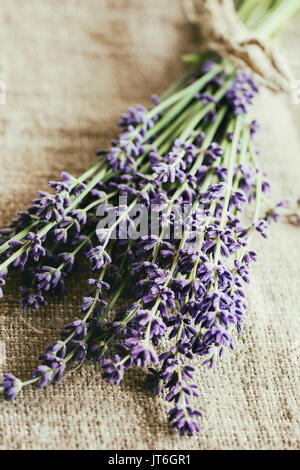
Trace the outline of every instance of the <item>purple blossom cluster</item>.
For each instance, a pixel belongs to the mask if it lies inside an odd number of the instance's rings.
[[[22,388],[22,382],[12,374],[6,373],[4,375],[4,379],[2,384],[0,384],[0,393],[1,393],[10,401],[16,398],[16,397]]]
[[[78,254],[83,252],[90,265],[89,293],[83,299],[80,318],[65,325],[60,339],[49,345],[40,357],[41,363],[33,373],[30,383],[36,382],[42,387],[62,380],[67,365],[71,360],[82,364],[89,355],[96,357],[101,366],[103,377],[112,384],[120,385],[126,371],[133,367],[149,367],[147,382],[150,389],[163,396],[173,405],[168,415],[171,426],[183,435],[199,433],[201,411],[193,405],[198,396],[198,386],[194,382],[195,363],[213,367],[218,357],[222,357],[227,349],[234,349],[234,332],[242,333],[247,309],[245,286],[249,281],[249,265],[258,257],[249,245],[255,231],[266,239],[269,219],[278,220],[277,213],[282,204],[264,218],[259,218],[261,195],[269,190],[269,184],[258,166],[252,139],[259,127],[256,121],[250,122],[246,114],[258,90],[251,76],[244,71],[234,78],[213,61],[206,61],[202,67],[200,75],[189,80],[186,86],[161,102],[154,96],[155,107],[149,111],[140,105],[123,115],[120,122],[122,132],[109,151],[98,151],[99,162],[79,179],[63,172],[61,182],[49,182],[54,194],[40,192],[27,213],[22,212],[9,229],[0,231],[0,298],[6,279],[7,267],[20,272],[22,277],[21,302],[23,309],[38,308],[46,304],[45,297],[67,290],[66,281],[75,268]],[[123,236],[123,220],[133,231],[138,224],[130,209],[137,203],[148,210],[155,206],[158,216],[158,232],[131,239]],[[112,239],[112,227],[98,229],[97,207],[109,201],[113,203],[105,209],[115,215],[114,231],[120,236]],[[0,387],[0,392],[11,401],[26,383],[7,373]],[[113,316],[112,309],[126,288],[134,301]],[[245,208],[249,209],[254,203],[254,218],[247,218]],[[235,113],[222,114],[228,102]],[[128,206],[118,204],[119,196],[127,198]],[[160,353],[163,344],[167,346],[167,352]]]
[[[244,71],[239,73],[232,86],[228,91],[226,96],[228,101],[231,105],[235,113],[239,115],[242,115],[248,112],[249,106],[253,104],[253,100],[255,96],[259,91],[257,86],[255,82],[248,72]],[[255,128],[252,126],[251,132],[253,132]]]
[[[147,140],[147,132],[154,127],[155,122],[159,119],[159,115],[154,115],[150,118],[148,115],[147,109],[140,105],[135,108],[129,108],[128,114],[123,114],[118,126],[123,128],[118,140],[112,140],[112,146],[107,155],[107,158],[114,171],[120,170],[131,174],[134,169],[136,164],[136,160],[144,154],[146,145],[151,144],[153,137]],[[152,99],[157,105],[160,101],[154,95]]]
[[[245,228],[237,214],[243,212],[244,205],[253,198],[257,186],[250,171],[248,179],[237,163],[232,182],[228,182],[225,174],[213,171],[224,155],[220,146],[214,141],[205,153],[202,167],[206,166],[205,174],[210,175],[212,184],[203,192],[187,191],[185,185],[196,164],[195,156],[185,165],[187,157],[185,152],[178,153],[177,158],[182,161],[181,168],[185,175],[179,187],[165,191],[165,185],[174,184],[174,176],[161,180],[155,166],[157,191],[164,195],[163,199],[170,207],[175,200],[182,207],[189,201],[197,208],[201,204],[205,219],[200,222],[195,219],[196,209],[189,214],[188,232],[182,219],[183,239],[170,238],[164,240],[164,232],[175,233],[174,221],[171,217],[168,222],[161,220],[161,237],[149,235],[138,241],[134,248],[136,261],[131,268],[131,285],[137,300],[125,312],[120,313],[118,321],[111,326],[115,336],[114,345],[106,355],[97,356],[102,362],[104,378],[116,385],[120,383],[126,370],[133,366],[145,367],[151,364],[156,365],[158,369],[151,368],[150,388],[160,391],[166,388],[166,400],[176,402],[170,413],[170,421],[182,434],[198,432],[199,428],[196,419],[202,413],[190,405],[190,397],[197,396],[196,385],[188,383],[192,377],[192,366],[186,365],[184,360],[190,360],[197,356],[203,365],[213,366],[217,358],[223,356],[226,348],[234,349],[232,333],[234,327],[241,333],[247,307],[244,284],[249,282],[249,263],[256,260],[256,255],[248,246],[248,240],[254,229],[266,238],[266,223],[263,219]],[[157,356],[156,348],[166,334],[175,344],[167,355]],[[225,194],[229,184],[233,189],[225,207]],[[222,213],[226,214],[227,224],[221,224]],[[157,195],[150,195],[150,204],[157,199]],[[201,153],[201,148],[195,147],[193,154]],[[165,159],[173,158],[174,148]],[[182,148],[176,143],[176,148]],[[208,176],[202,180],[207,181]]]
[[[66,282],[76,267],[77,256],[79,252],[86,253],[93,266],[98,266],[105,261],[109,261],[109,257],[98,246],[96,231],[98,220],[96,213],[98,205],[110,198],[114,191],[114,187],[110,185],[112,178],[110,174],[107,183],[102,182],[103,174],[107,173],[109,169],[108,164],[101,170],[103,164],[100,162],[93,166],[94,171],[88,171],[85,178],[77,179],[63,171],[61,182],[49,182],[50,187],[58,194],[39,192],[40,198],[33,201],[33,205],[27,213],[21,212],[18,218],[11,225],[11,229],[1,230],[0,261],[0,298],[3,294],[3,289],[8,268],[20,273],[22,281],[20,301],[23,309],[36,308],[46,305],[46,297],[60,293],[67,293],[67,287]],[[116,184],[119,178],[114,177]]]

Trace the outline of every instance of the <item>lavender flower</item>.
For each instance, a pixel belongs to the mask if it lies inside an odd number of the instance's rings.
[[[103,360],[102,365],[104,371],[103,374],[103,378],[109,381],[109,383],[116,385],[119,385],[122,379],[123,379],[124,371],[124,367],[121,362],[119,355],[115,355],[114,360],[106,359]]]
[[[53,268],[54,267],[48,266],[42,266],[41,270],[40,272],[36,274],[35,279],[38,289],[48,291],[52,288],[55,289],[60,281],[61,281],[62,275],[62,274],[61,270]]]
[[[48,193],[43,191],[39,191],[38,194],[42,198],[33,200],[33,206],[29,210],[29,215],[35,215],[43,221],[47,222],[52,221],[58,222],[62,219],[65,214],[65,208],[70,205],[70,199],[59,194],[54,196]]]
[[[22,288],[21,286],[21,292],[22,294],[20,302],[24,311],[30,308],[35,308],[36,310],[41,307],[39,306],[43,306],[47,305],[47,303],[42,294],[40,289],[35,290],[35,291],[29,288],[23,286]]]
[[[1,232],[0,259],[0,297],[8,266],[22,272],[23,281],[21,302],[24,309],[45,305],[44,290],[50,295],[60,289],[66,291],[66,280],[75,267],[78,254],[82,250],[90,263],[89,290],[83,299],[80,318],[66,325],[59,340],[51,343],[40,357],[42,363],[36,369],[30,382],[36,382],[42,387],[61,380],[69,361],[84,362],[88,355],[94,355],[102,368],[103,378],[112,384],[119,385],[126,371],[133,367],[149,367],[148,387],[173,404],[169,414],[170,425],[183,435],[199,433],[201,412],[192,402],[199,397],[197,385],[193,381],[194,367],[190,361],[211,367],[229,349],[234,349],[234,331],[241,333],[247,310],[245,284],[249,282],[249,264],[257,258],[250,246],[251,237],[257,232],[266,238],[268,225],[266,219],[277,218],[279,207],[260,221],[261,194],[269,191],[269,184],[259,168],[259,158],[252,139],[259,126],[256,121],[249,121],[247,113],[259,89],[248,72],[237,72],[230,66],[210,60],[199,65],[199,72],[161,101],[154,96],[154,107],[149,110],[140,105],[123,115],[119,124],[122,129],[118,139],[112,141],[111,149],[98,151],[99,162],[78,179],[67,173],[63,173],[61,182],[52,181],[48,184],[56,194],[40,191],[27,213],[21,213],[9,230]],[[154,205],[158,220],[157,233],[144,235],[139,240],[123,238],[128,228],[135,230],[141,223],[132,210],[136,202],[149,211]],[[0,392],[10,399],[14,399],[24,383],[6,373]],[[97,230],[97,209],[101,203],[105,203],[106,213],[116,215],[114,226]],[[111,311],[126,288],[134,301],[115,315]],[[250,208],[250,201],[255,205],[251,222],[244,217],[244,208]],[[118,196],[127,197],[129,207],[118,201]],[[167,344],[168,350],[159,355],[157,351]],[[112,239],[113,228],[120,239]],[[124,229],[122,222],[129,226]]]
[[[145,367],[146,366],[152,361],[155,365],[158,361],[158,357],[155,351],[150,345],[145,342],[137,342],[133,347],[131,353],[134,360],[137,366]]]
[[[226,96],[228,101],[231,105],[235,113],[239,115],[246,114],[248,111],[249,105],[252,105],[254,96],[259,92],[258,88],[252,77],[250,76],[248,72],[240,72],[234,82],[232,87],[228,91]]]
[[[54,354],[46,353],[39,357],[43,360],[43,364],[38,366],[36,370],[33,373],[33,378],[39,378],[40,380],[39,384],[41,388],[43,388],[52,381],[59,382],[62,380],[63,375],[65,368],[65,361],[61,358]]]
[[[6,398],[10,401],[16,398],[16,397],[22,388],[22,382],[12,374],[5,373],[4,376],[4,380],[0,385],[0,394],[2,390],[2,392]]]
[[[111,263],[111,259],[107,252],[105,250],[103,246],[100,245],[96,247],[91,249],[86,255],[89,259],[91,263],[91,268],[92,270],[96,270],[100,269],[104,267],[108,264]]]

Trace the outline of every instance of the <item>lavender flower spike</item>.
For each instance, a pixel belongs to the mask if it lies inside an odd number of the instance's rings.
[[[0,393],[2,392],[6,398],[10,401],[16,398],[16,397],[22,388],[22,382],[17,378],[13,375],[5,372],[4,376],[4,380],[1,385],[1,382],[0,385]]]

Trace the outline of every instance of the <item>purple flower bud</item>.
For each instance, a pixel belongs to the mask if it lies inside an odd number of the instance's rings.
[[[22,388],[22,382],[17,378],[14,375],[7,373],[4,374],[4,379],[2,383],[0,383],[0,392],[2,387],[3,388],[2,392],[6,398],[6,399],[10,401],[16,398],[16,397]]]
[[[249,106],[253,103],[253,97],[257,94],[259,90],[252,77],[246,72],[240,72],[234,82],[232,86],[227,93],[226,97],[228,101],[237,115],[247,114]]]
[[[89,259],[91,263],[91,269],[93,270],[97,270],[102,268],[111,263],[111,259],[110,257],[103,247],[103,246],[100,245],[96,247],[91,249],[86,255]]]
[[[66,364],[65,365],[64,359],[59,357],[55,354],[50,353],[46,352],[46,353],[39,357],[43,360],[43,364],[38,366],[36,370],[32,373],[34,378],[40,378],[40,387],[42,388],[49,384],[51,381],[60,382],[62,379]]]
[[[35,290],[25,287],[21,287],[21,293],[22,293],[20,301],[21,304],[23,309],[26,310],[30,308],[32,308],[39,309],[41,305],[42,306],[48,305],[47,304],[47,303],[40,291],[39,289]]]
[[[110,383],[118,386],[123,378],[124,372],[124,367],[120,362],[120,357],[117,355],[115,355],[113,360],[109,359],[104,359],[102,362],[102,367],[104,371],[103,374],[103,378],[107,380]]]
[[[135,362],[138,367],[144,367],[146,366],[151,362],[157,365],[158,359],[157,355],[152,346],[143,342],[137,342],[133,347],[131,353],[133,358]]]
[[[87,333],[87,326],[85,322],[81,320],[75,320],[75,321],[71,323],[64,326],[64,330],[65,330],[62,336],[63,339],[66,339],[72,332],[76,335],[73,337],[77,339],[75,340],[80,340],[86,337]]]
[[[258,223],[254,224],[254,228],[264,237],[262,238],[268,238],[268,232],[267,234],[268,225],[266,221],[264,220],[260,220]]]

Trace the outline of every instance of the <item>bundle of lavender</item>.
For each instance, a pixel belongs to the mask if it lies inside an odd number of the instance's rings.
[[[40,358],[42,362],[26,382],[5,373],[0,392],[8,399],[13,400],[24,386],[36,383],[42,387],[62,379],[67,364],[75,360],[81,363],[89,356],[95,356],[102,369],[104,378],[118,386],[125,372],[133,366],[142,367],[151,366],[147,378],[149,387],[158,393],[164,392],[167,401],[175,403],[168,416],[172,426],[184,434],[193,434],[200,430],[197,418],[202,414],[189,401],[198,393],[192,377],[196,366],[208,364],[211,368],[227,348],[234,349],[233,332],[241,333],[247,307],[244,284],[249,282],[249,264],[257,258],[250,245],[255,232],[267,238],[267,227],[271,219],[277,220],[286,209],[286,203],[282,202],[273,207],[267,196],[270,186],[261,170],[258,153],[253,145],[253,137],[259,126],[249,115],[249,109],[259,89],[248,72],[239,71],[221,59],[208,59],[204,54],[193,56],[195,67],[160,100],[154,95],[154,106],[150,111],[140,105],[123,115],[120,124],[123,130],[109,151],[98,151],[99,161],[78,179],[64,172],[61,182],[49,182],[56,193],[41,192],[27,213],[21,213],[8,230],[1,230],[0,261],[0,286],[4,286],[8,269],[22,273],[21,303],[24,308],[40,308],[52,294],[66,291],[66,281],[73,269],[80,253],[84,253],[90,264],[91,276],[79,319],[65,326],[61,339],[49,345]],[[277,8],[282,8],[282,2],[270,1],[262,13],[270,35],[277,31],[280,24],[280,16],[273,15]],[[118,301],[130,289],[135,301],[118,311]],[[239,1],[241,15],[250,2],[259,17],[262,2]],[[286,8],[295,1],[285,1]]]

